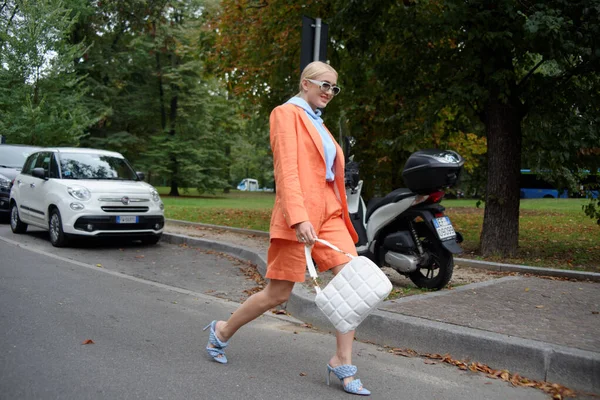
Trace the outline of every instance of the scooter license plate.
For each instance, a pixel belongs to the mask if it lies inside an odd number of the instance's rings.
[[[439,237],[442,240],[457,236],[449,218],[449,217],[443,216],[445,217],[435,218],[433,222]]]

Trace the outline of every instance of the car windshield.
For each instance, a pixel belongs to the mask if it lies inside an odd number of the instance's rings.
[[[60,153],[60,165],[63,179],[88,179],[111,180],[138,180],[136,173],[130,166],[125,159],[108,155],[95,154],[91,153]]]
[[[35,148],[24,147],[14,146],[6,146],[0,145],[0,166],[6,168],[12,168],[21,169],[25,161],[28,156]]]

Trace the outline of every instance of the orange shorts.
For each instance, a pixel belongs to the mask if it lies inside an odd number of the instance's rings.
[[[304,249],[305,245],[299,242],[285,239],[272,239],[268,250],[266,278],[296,282],[304,282],[307,270]],[[318,238],[328,241],[342,250],[356,256],[355,245],[342,218],[342,207],[333,189],[333,184],[328,184],[325,197],[326,207],[322,225],[318,227],[314,227]],[[312,256],[320,273],[339,265],[345,264],[349,261],[348,257],[320,243],[316,243],[312,250]]]

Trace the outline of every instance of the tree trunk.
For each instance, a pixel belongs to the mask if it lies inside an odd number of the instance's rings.
[[[180,196],[178,189],[178,185],[175,179],[173,178],[171,181],[171,187],[170,191],[169,196],[173,196],[177,197]]]
[[[488,159],[488,174],[483,229],[481,235],[481,252],[483,256],[496,255],[508,257],[517,255],[519,232],[519,214],[520,198],[519,179],[521,160],[521,142],[522,138],[521,125],[522,115],[518,106],[518,101],[511,104],[503,103],[496,95],[492,94],[485,110],[485,122],[487,137]]]
[[[231,145],[227,144],[226,143],[225,149],[226,163],[225,172],[226,176],[226,180],[228,183],[225,187],[223,191],[226,194],[230,193],[230,184],[229,184],[231,177]]]
[[[156,64],[156,68],[158,80],[159,98],[160,109],[161,121],[161,126],[163,133],[166,128],[166,113],[164,105],[164,94],[162,78],[162,70],[160,60],[160,56],[159,51],[155,51]]]
[[[170,126],[169,135],[173,138],[176,134],[176,124],[178,108],[178,90],[179,88],[177,84],[171,83],[171,89],[173,94],[171,98],[170,107]],[[178,175],[178,163],[177,158],[175,154],[170,154],[171,170],[171,190],[169,194],[171,196],[179,196],[177,177]],[[174,69],[178,64],[178,60],[176,54],[171,54],[171,63]]]

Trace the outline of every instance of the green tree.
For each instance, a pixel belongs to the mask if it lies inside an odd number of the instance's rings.
[[[74,42],[85,37],[91,45],[84,55],[83,61],[77,65],[78,75],[86,77],[86,84],[89,89],[88,95],[85,100],[99,110],[100,117],[96,123],[89,127],[89,136],[82,141],[82,145],[119,151],[135,164],[143,168],[148,165],[142,162],[142,157],[149,149],[152,136],[164,133],[161,117],[166,119],[165,104],[161,101],[160,94],[162,87],[161,79],[156,67],[157,53],[153,34],[155,22],[160,20],[166,1],[105,0],[93,3],[91,12],[82,14],[72,31],[71,37]]]
[[[480,170],[487,171],[485,196],[486,206],[481,242],[482,254],[514,255],[517,251],[519,227],[519,171],[523,163],[545,169],[571,171],[593,166],[599,158],[584,156],[599,143],[598,125],[600,52],[598,45],[600,1],[539,0],[429,1],[353,0],[309,1],[299,5],[270,2],[224,0],[222,11],[214,21],[218,30],[215,59],[229,73],[231,90],[262,106],[261,112],[266,114],[294,90],[299,56],[301,15],[320,16],[329,22],[331,42],[328,49],[332,63],[341,71],[340,82],[346,90],[325,112],[329,126],[357,137],[359,144],[355,150],[365,173],[376,178],[367,181],[369,193],[383,192],[401,184],[400,175],[404,161],[410,152],[429,142],[442,147],[456,146],[456,138],[462,136],[463,149],[479,161],[488,161]],[[486,138],[487,151],[484,156],[479,150],[479,136]],[[441,123],[445,131],[436,139],[435,130]]]
[[[206,70],[204,60],[206,51],[211,46],[213,33],[205,28],[205,11],[212,6],[209,1],[167,1],[105,0],[96,4],[95,11],[82,20],[74,30],[73,37],[89,37],[94,46],[86,54],[86,62],[79,67],[80,74],[87,74],[92,98],[103,105],[103,116],[90,130],[90,136],[84,143],[93,147],[110,148],[122,152],[139,167],[147,171],[149,179],[167,180],[171,188],[171,195],[179,195],[179,188],[195,187],[202,191],[210,191],[227,186],[227,150],[238,122],[234,114],[236,107],[231,104],[221,82]]]
[[[260,113],[256,109],[257,107],[246,106],[247,110],[255,109],[255,111],[247,111],[242,113],[242,124],[238,141],[234,145],[232,149],[232,161],[230,173],[231,184],[237,185],[243,178],[254,178],[258,180],[261,187],[273,187],[274,183],[274,178],[272,164],[272,154],[270,148],[268,120]]]
[[[434,119],[438,111],[448,105],[455,107],[475,125],[483,124],[488,146],[486,205],[481,242],[482,254],[514,255],[517,251],[518,237],[519,193],[518,178],[521,165],[523,144],[533,145],[528,150],[533,153],[541,141],[546,141],[548,159],[563,160],[563,164],[576,158],[575,148],[585,147],[584,143],[598,143],[598,76],[600,56],[597,39],[600,29],[599,18],[600,2],[596,0],[586,1],[481,1],[477,2],[449,1],[422,2],[418,1],[394,2],[390,1],[370,2],[365,0],[341,4],[338,21],[345,21],[340,41],[355,58],[368,60],[373,67],[375,79],[390,92],[399,94],[403,99],[399,112],[388,114],[387,118],[424,115]],[[555,129],[528,129],[537,120],[553,120]],[[560,127],[559,121],[565,117],[572,124],[576,119],[578,124]],[[537,144],[530,137],[540,137]],[[545,72],[542,66],[553,66]]]
[[[75,68],[85,51],[84,42],[70,43],[69,36],[77,16],[72,14],[69,4],[78,3],[59,0],[6,0],[0,7],[0,130],[10,142],[40,145],[77,145],[87,128],[94,120],[94,114],[83,100],[87,91],[82,77],[77,75]]]
[[[262,3],[251,1],[223,0],[220,12],[212,18],[218,31],[213,59],[219,68],[227,74],[230,91],[256,105],[265,122],[272,108],[285,101],[297,91],[300,61],[300,40],[302,15],[321,16],[329,23],[330,43],[328,47],[330,63],[340,71],[339,83],[343,88],[342,94],[326,108],[324,116],[327,126],[338,139],[343,135],[351,135],[357,138],[358,145],[353,150],[356,159],[360,161],[364,176],[372,176],[376,178],[365,181],[365,192],[368,196],[385,194],[391,188],[403,185],[401,174],[402,166],[412,151],[434,143],[447,148],[451,137],[456,138],[459,131],[464,133],[473,131],[472,124],[462,116],[453,115],[451,121],[442,121],[450,114],[437,112],[436,119],[423,128],[425,118],[421,116],[410,119],[400,112],[404,100],[401,94],[384,85],[378,78],[372,62],[373,55],[356,53],[340,40],[344,35],[343,29],[349,25],[343,19],[333,17],[345,6],[331,1],[309,1],[297,4],[281,1]],[[433,142],[431,132],[436,122],[448,129]],[[481,157],[470,151],[466,156],[470,165],[477,166]],[[366,29],[355,34],[368,36],[372,33]],[[473,143],[476,148],[479,142],[477,138]]]

